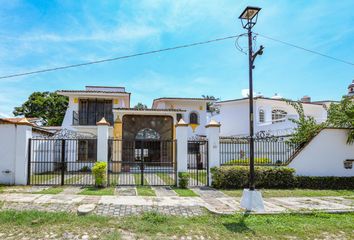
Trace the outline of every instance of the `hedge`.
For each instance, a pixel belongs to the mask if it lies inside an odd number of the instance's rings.
[[[321,189],[354,189],[354,177],[319,177],[295,176],[295,169],[286,167],[277,167],[255,166],[255,183],[257,188],[298,188]],[[249,179],[249,166],[222,166],[220,167],[215,167],[211,169],[212,177],[212,183],[213,187],[218,188],[230,189],[231,188],[247,188]]]
[[[298,176],[297,179],[297,186],[298,188],[319,189],[343,189],[354,190],[354,177],[318,177],[302,176]]]
[[[255,183],[258,188],[290,188],[295,186],[296,179],[295,174],[295,170],[291,168],[285,167],[260,167],[256,166],[255,169]],[[243,188],[248,187],[249,175],[249,167],[245,166],[223,166],[219,167],[215,167],[211,169],[212,177],[212,183],[213,187],[218,188]]]

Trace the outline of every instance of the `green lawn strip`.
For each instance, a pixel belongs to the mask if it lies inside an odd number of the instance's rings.
[[[42,191],[37,192],[33,192],[33,194],[56,194],[60,193],[65,189],[62,187],[49,187],[51,188],[40,190]]]
[[[141,186],[141,174],[137,173],[138,174],[134,174],[135,182],[138,196],[156,196],[156,194],[154,190],[150,187],[148,182],[145,177],[144,180],[144,186]]]
[[[166,185],[175,185],[175,181],[174,180],[170,175],[171,174],[165,173],[155,173],[161,180],[165,182]]]
[[[195,193],[195,192],[190,189],[185,189],[174,187],[171,188],[176,192],[178,196],[183,197],[199,197],[199,195]]]
[[[43,184],[57,177],[61,177],[60,176],[59,174],[33,174],[35,175],[31,175],[30,179],[30,183],[33,184]],[[60,181],[59,179],[59,181],[58,184]]]
[[[260,189],[261,192],[263,197],[315,197],[336,196],[354,196],[354,190],[324,190],[304,189]],[[242,189],[235,189],[231,190],[222,190],[224,193],[230,196],[235,197],[241,197],[242,195]]]
[[[100,188],[92,187],[85,187],[82,191],[77,194],[84,195],[96,195],[100,196],[105,195],[114,195],[114,192],[115,188],[113,187]]]
[[[189,175],[190,173],[190,178],[191,178],[198,181],[199,182],[203,184],[206,184],[207,182],[207,180],[206,175],[207,175],[205,171],[199,171],[198,173],[196,172],[190,172]]]
[[[3,239],[10,234],[15,239],[25,236],[30,239],[43,239],[49,232],[57,234],[57,238],[63,238],[64,233],[72,233],[76,236],[89,235],[91,240],[93,234],[97,235],[101,239],[120,239],[119,233],[120,229],[138,239],[182,239],[180,238],[225,240],[232,239],[324,239],[328,238],[332,239],[354,239],[353,225],[354,219],[354,213],[338,214],[327,214],[323,213],[301,214],[257,215],[245,215],[241,214],[229,215],[217,215],[207,214],[203,216],[186,218],[187,217],[171,216],[161,215],[153,212],[127,217],[123,217],[118,219],[93,215],[79,216],[67,213],[50,213],[34,211],[23,211],[6,210],[0,212],[0,227]]]
[[[65,179],[64,182],[64,184],[73,184],[80,183],[80,180],[85,176],[76,175],[74,175],[70,177]]]
[[[138,195],[141,196],[156,196],[156,194],[154,190],[149,186],[136,186],[137,192]]]

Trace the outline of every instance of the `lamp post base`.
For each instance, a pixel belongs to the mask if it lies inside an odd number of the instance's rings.
[[[261,192],[254,190],[244,189],[240,204],[240,206],[248,211],[263,212],[265,211],[264,205],[262,197]]]

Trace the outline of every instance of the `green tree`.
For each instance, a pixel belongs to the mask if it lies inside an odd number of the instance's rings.
[[[346,96],[344,96],[340,102],[339,104],[333,103],[330,106],[328,110],[328,116],[327,121],[329,126],[336,127],[345,128],[349,128],[347,143],[350,144],[354,143],[354,99]]]
[[[287,103],[293,107],[296,111],[300,118],[296,119],[288,119],[292,122],[296,124],[295,132],[292,135],[288,142],[289,143],[295,146],[301,147],[302,146],[308,142],[323,129],[326,125],[326,123],[322,123],[318,124],[315,119],[311,116],[305,116],[303,106],[301,102],[287,101]]]
[[[147,109],[148,108],[147,105],[144,104],[140,102],[138,103],[133,107],[136,109]]]
[[[13,113],[15,116],[34,117],[40,118],[44,121],[44,125],[49,126],[56,126],[61,125],[68,105],[68,98],[65,96],[61,96],[54,92],[33,92],[29,97],[27,101],[26,101],[19,107],[15,107]]]
[[[215,106],[214,102],[221,100],[219,99],[221,98],[217,98],[213,96],[206,95],[202,95],[202,98],[209,100],[210,100],[212,101],[208,102],[206,107],[208,112],[213,113],[211,114],[218,113],[221,111]]]

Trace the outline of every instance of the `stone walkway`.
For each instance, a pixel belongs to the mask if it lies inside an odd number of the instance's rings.
[[[13,192],[5,192],[0,194],[0,209],[32,210],[49,211],[62,211],[75,213],[80,205],[85,204],[95,204],[94,214],[120,217],[135,214],[139,214],[145,211],[155,211],[163,214],[184,216],[188,217],[201,215],[206,213],[205,208],[211,212],[221,214],[231,214],[245,211],[240,206],[240,198],[229,197],[221,192],[210,188],[191,188],[201,197],[179,197],[171,194],[172,190],[160,187],[155,187],[158,197],[148,197],[136,196],[136,192],[134,187],[117,187],[115,196],[98,196],[80,195],[76,194],[79,188],[70,187],[65,189],[61,194],[36,194]],[[325,211],[328,212],[354,212],[354,199],[339,197],[278,197],[276,198],[264,198],[265,212],[259,212],[259,214],[271,214],[291,212]],[[32,191],[39,191],[44,188],[35,187]]]

